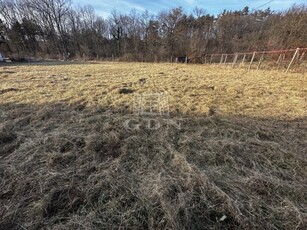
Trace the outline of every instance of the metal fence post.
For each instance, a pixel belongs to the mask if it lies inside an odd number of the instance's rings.
[[[289,64],[288,68],[287,68],[286,72],[288,72],[292,65],[299,51],[299,48],[297,48],[290,63]]]
[[[224,54],[221,55],[220,64],[224,63],[223,62],[223,60]]]
[[[226,54],[224,62],[225,65],[227,60],[228,55],[229,54]]]
[[[249,65],[248,70],[250,70],[254,59],[255,57],[256,52],[253,52],[253,55],[251,61]]]
[[[245,62],[246,54],[244,54],[243,58],[241,63],[243,64]]]
[[[238,55],[239,54],[235,54],[234,60],[232,65],[233,69],[237,61]]]

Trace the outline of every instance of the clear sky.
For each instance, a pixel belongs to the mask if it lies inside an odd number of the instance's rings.
[[[167,10],[176,7],[181,6],[185,11],[189,13],[196,7],[205,9],[208,13],[216,15],[220,13],[225,9],[230,10],[237,10],[242,9],[246,6],[249,6],[251,10],[256,9],[265,9],[269,7],[273,10],[277,11],[286,9],[290,7],[294,4],[300,4],[304,3],[307,4],[307,0],[89,0],[72,0],[74,5],[91,5],[94,7],[97,14],[104,17],[108,17],[113,9],[115,9],[120,12],[127,13],[132,9],[136,9],[138,11],[143,11],[147,10],[151,13],[155,14],[163,10]]]

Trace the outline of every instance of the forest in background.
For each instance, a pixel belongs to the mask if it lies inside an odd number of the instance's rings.
[[[194,62],[201,62],[201,58],[207,53],[226,53],[282,49],[302,47],[307,47],[307,5],[294,5],[284,12],[275,12],[270,9],[251,11],[248,7],[235,11],[224,11],[218,15],[213,15],[201,8],[195,8],[192,13],[188,13],[181,7],[175,8],[152,15],[147,11],[141,12],[133,10],[129,13],[122,13],[113,9],[109,18],[99,17],[92,6],[74,6],[70,0],[0,0],[0,52],[13,59],[50,59],[84,59],[88,60],[103,59],[113,59],[125,61],[143,61],[147,62],[172,61],[175,57],[188,55]]]

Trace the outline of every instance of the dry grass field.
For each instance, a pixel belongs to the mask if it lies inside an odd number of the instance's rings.
[[[302,229],[307,229],[307,80],[306,74],[262,70],[250,71],[215,66],[174,64],[116,63],[39,63],[23,65],[0,65],[0,229]],[[180,127],[162,125],[158,128],[146,127],[146,117],[133,115],[133,103],[136,94],[167,93],[170,116],[168,118],[180,122]],[[127,129],[124,123],[130,119],[141,123],[139,129]],[[149,117],[157,123],[166,119],[158,115]]]

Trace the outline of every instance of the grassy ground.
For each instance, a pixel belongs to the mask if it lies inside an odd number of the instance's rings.
[[[10,65],[0,66],[0,229],[200,229],[307,229],[307,162],[306,158],[307,140],[307,78],[304,74],[269,71],[249,71],[215,66],[193,65],[125,63],[96,63],[88,64],[41,63],[28,65]],[[139,117],[133,114],[133,105],[135,94],[168,93],[170,117]],[[166,118],[181,123],[179,127],[165,125]],[[126,129],[127,120],[136,127],[140,123],[139,128]],[[154,124],[150,129],[146,122],[149,118]]]

